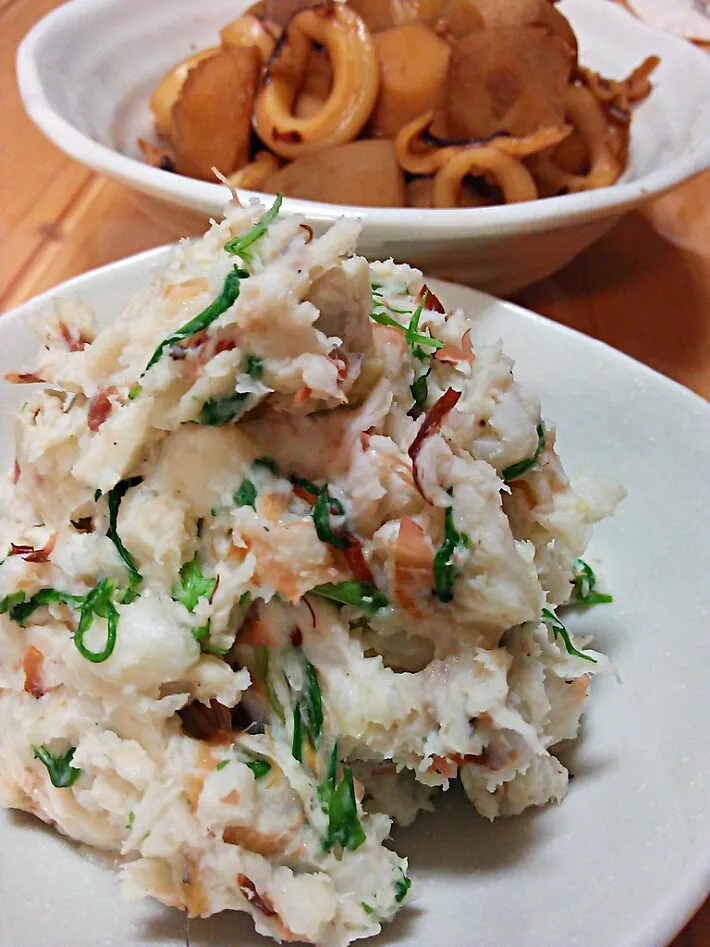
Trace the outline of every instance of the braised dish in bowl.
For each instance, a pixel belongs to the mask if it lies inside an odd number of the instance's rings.
[[[566,0],[548,10],[567,19],[579,43],[578,61],[592,71],[620,83],[650,56],[661,60],[652,76],[653,92],[634,108],[626,168],[613,185],[536,200],[486,205],[494,188],[484,178],[467,176],[464,189],[472,201],[479,200],[484,206],[432,208],[410,207],[366,207],[361,204],[336,204],[285,196],[283,213],[302,213],[317,234],[341,215],[362,220],[358,250],[370,258],[406,260],[429,273],[504,293],[555,271],[610,228],[626,211],[682,182],[710,165],[710,105],[706,92],[710,78],[710,59],[688,43],[645,26],[616,3]],[[166,152],[169,142],[158,137],[149,101],[162,77],[192,54],[223,46],[219,31],[248,12],[250,0],[215,0],[197,5],[191,0],[101,0],[74,0],[47,15],[23,41],[18,58],[19,87],[29,115],[52,140],[75,159],[158,201],[140,200],[147,211],[170,221],[172,234],[202,233],[209,217],[220,217],[229,194],[222,183],[163,170],[146,163],[138,144],[139,137]],[[373,145],[358,139],[340,146],[352,149],[393,147],[393,139],[376,138]],[[430,133],[438,138],[468,135],[455,126],[447,134],[434,122]],[[415,149],[438,154],[447,149],[425,144],[421,131]],[[247,182],[237,186],[242,198],[265,185]],[[410,180],[426,185],[435,175],[418,171]],[[285,166],[274,173],[283,176],[292,171],[291,158],[277,158]],[[501,136],[495,140],[496,157],[510,141]],[[369,192],[384,190],[385,169]],[[249,158],[259,150],[272,154],[249,139]],[[220,159],[220,173],[230,176],[234,169]],[[557,149],[570,149],[573,133]],[[386,34],[372,29],[373,43]],[[420,116],[428,103],[417,101]],[[436,45],[441,38],[433,31],[430,37]],[[556,48],[562,40],[546,37]],[[392,174],[400,173],[392,158]]]
[[[627,166],[633,106],[651,93],[650,77],[660,60],[650,55],[622,81],[609,80],[580,63],[576,33],[562,12],[546,0],[263,0],[220,30],[220,45],[197,51],[171,68],[154,87],[150,101],[158,141],[138,140],[147,161],[160,168],[211,181],[219,171],[232,185],[329,203],[367,206],[441,208],[515,203],[613,185]]]

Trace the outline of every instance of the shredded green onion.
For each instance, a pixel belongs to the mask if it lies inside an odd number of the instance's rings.
[[[246,477],[242,482],[238,490],[234,492],[233,497],[236,506],[241,507],[247,506],[256,509],[257,490],[253,482]]]
[[[542,621],[552,629],[555,641],[559,635],[562,639],[567,652],[572,655],[593,663],[597,663],[596,659],[592,656],[584,653],[575,648],[572,642],[572,638],[569,632],[565,626],[551,610],[547,608],[543,608],[542,613]]]
[[[513,464],[508,467],[503,469],[501,476],[505,483],[518,479],[535,467],[541,454],[545,447],[545,428],[542,420],[536,428],[538,439],[537,447],[533,455],[519,462]]]
[[[223,426],[231,421],[240,414],[248,397],[248,393],[238,392],[221,398],[210,399],[203,404],[198,420],[200,425],[218,427]]]
[[[574,575],[573,579],[574,587],[574,603],[589,606],[613,602],[613,595],[596,592],[595,588],[597,580],[594,571],[583,559],[578,559],[573,563]]]
[[[357,607],[370,614],[375,613],[389,604],[387,598],[371,583],[354,580],[348,580],[338,583],[328,583],[320,585],[311,589],[311,593],[338,603]]]
[[[127,604],[138,596],[136,590],[143,581],[143,577],[139,571],[134,558],[124,545],[118,533],[117,522],[120,505],[128,490],[143,482],[141,477],[133,477],[119,482],[108,494],[109,527],[107,531],[107,537],[111,540],[129,572],[129,587],[124,596],[123,601]]]
[[[45,745],[33,746],[34,756],[43,763],[47,770],[52,785],[56,788],[68,788],[74,785],[81,774],[82,770],[71,765],[76,749],[75,747],[70,747],[62,756],[54,756]]]
[[[251,254],[248,249],[265,234],[268,228],[277,218],[283,199],[282,195],[278,194],[271,208],[263,215],[259,221],[244,233],[231,239],[223,247],[228,254],[240,256],[245,263],[251,263]]]
[[[434,558],[434,593],[440,601],[447,603],[453,601],[453,586],[457,574],[454,566],[453,559],[457,547],[461,546],[465,548],[469,545],[469,539],[467,535],[456,530],[453,519],[453,509],[450,505],[445,512],[444,525],[445,537]]]

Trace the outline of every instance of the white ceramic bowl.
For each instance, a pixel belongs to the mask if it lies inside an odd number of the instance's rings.
[[[652,97],[639,108],[634,119],[630,165],[621,182],[610,188],[535,202],[491,208],[440,210],[355,208],[294,200],[285,200],[283,210],[304,212],[315,229],[339,215],[362,217],[363,227],[360,250],[370,257],[403,259],[433,274],[497,292],[507,292],[554,272],[608,230],[626,211],[710,166],[710,57],[680,39],[654,31],[608,0],[564,0],[560,8],[568,15],[580,38],[582,62],[613,77],[622,77],[650,53],[662,58]],[[147,102],[152,86],[166,70],[192,51],[218,43],[218,29],[250,5],[251,0],[73,0],[56,9],[34,27],[19,48],[18,63],[19,87],[28,113],[51,140],[75,159],[177,209],[157,211],[174,219],[180,233],[203,229],[205,215],[220,216],[225,200],[225,188],[151,168],[141,161],[135,139],[151,134],[152,124]]]
[[[568,470],[590,465],[623,481],[629,493],[615,516],[597,527],[589,556],[614,595],[614,603],[568,617],[576,631],[593,631],[599,647],[611,656],[620,677],[596,678],[582,737],[565,759],[576,777],[563,804],[491,824],[478,817],[453,790],[412,827],[395,833],[395,848],[410,859],[414,884],[405,909],[380,937],[363,943],[385,947],[665,947],[710,888],[710,710],[707,576],[710,572],[710,407],[699,397],[598,342],[514,306],[461,287],[441,283],[435,290],[450,307],[463,306],[476,321],[476,341],[502,341],[516,362],[516,376],[541,395],[545,416],[557,424],[559,449]],[[122,903],[114,874],[32,818],[0,811],[0,944],[7,947],[180,947],[185,943],[182,915],[151,902]],[[163,248],[96,271],[60,287],[0,319],[0,472],[10,469],[14,457],[11,415],[27,397],[27,389],[2,381],[2,372],[31,367],[39,346],[31,321],[54,297],[82,296],[108,322],[170,257]],[[226,914],[190,925],[192,947],[269,947],[243,915]]]

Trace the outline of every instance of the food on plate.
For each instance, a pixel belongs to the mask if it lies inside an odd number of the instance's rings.
[[[609,80],[579,64],[577,39],[569,22],[550,0],[271,0],[259,3],[220,30],[220,45],[195,53],[172,68],[158,83],[150,100],[157,140],[139,140],[145,160],[157,167],[210,181],[226,177],[231,185],[324,202],[366,206],[467,207],[511,203],[608,186],[616,182],[627,167],[633,108],[651,93],[650,76],[659,60],[647,58],[627,79]],[[378,141],[393,146],[403,186],[378,188],[382,154],[390,176],[392,148],[376,148]]]
[[[519,386],[500,344],[478,344],[475,324],[461,311],[451,311],[413,268],[354,256],[359,224],[343,219],[319,237],[298,217],[278,218],[279,197],[269,211],[233,205],[199,242],[180,244],[170,265],[135,297],[119,319],[100,329],[93,313],[78,301],[57,303],[39,325],[42,347],[34,368],[21,367],[8,380],[30,386],[15,423],[16,462],[2,482],[0,599],[0,802],[28,811],[77,841],[116,854],[126,896],[150,895],[195,917],[230,909],[250,913],[258,931],[280,940],[337,946],[377,932],[408,899],[408,863],[387,844],[393,819],[406,825],[459,778],[475,810],[491,819],[564,798],[569,776],[554,747],[576,736],[592,677],[609,664],[569,630],[558,606],[607,601],[583,555],[594,522],[611,513],[623,491],[587,473],[572,487],[557,456],[555,427],[533,394]]]

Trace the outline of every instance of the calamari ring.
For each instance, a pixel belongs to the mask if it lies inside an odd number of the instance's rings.
[[[227,186],[249,190],[260,190],[266,182],[281,166],[280,160],[274,155],[266,151],[259,151],[251,162],[230,175],[225,180]]]
[[[422,140],[422,135],[430,126],[434,118],[434,111],[429,111],[408,123],[401,128],[395,139],[395,156],[398,163],[403,170],[414,175],[430,175],[435,173],[452,157],[461,151],[462,146],[458,145],[439,147],[428,144]]]
[[[293,17],[276,49],[255,104],[254,127],[260,138],[270,150],[289,160],[329,146],[347,143],[355,139],[362,130],[372,113],[379,89],[379,69],[376,52],[369,31],[357,14],[344,4],[328,0],[319,6],[303,10]],[[292,113],[312,42],[326,47],[333,69],[332,89],[321,109],[312,117],[298,118]]]
[[[428,131],[434,114],[431,110],[404,126],[400,131],[395,142],[395,152],[398,163],[408,173],[418,175],[433,175],[456,155],[476,147],[490,147],[513,157],[527,157],[558,144],[573,131],[570,125],[543,128],[527,136],[515,137],[502,133],[480,140],[462,140],[438,139]]]
[[[566,108],[567,118],[583,139],[588,150],[590,171],[585,175],[575,175],[567,173],[555,166],[549,157],[536,163],[534,170],[536,179],[543,185],[557,193],[561,191],[578,192],[609,186],[617,181],[623,170],[623,165],[615,153],[607,117],[602,106],[589,89],[578,85],[569,85],[566,94]]]
[[[467,149],[452,157],[434,176],[432,200],[434,207],[441,208],[457,207],[464,178],[471,173],[480,176],[492,176],[503,193],[505,203],[515,203],[538,199],[538,190],[532,175],[519,159],[498,149],[491,144]]]
[[[253,46],[257,48],[262,58],[262,63],[267,63],[274,51],[278,35],[280,31],[278,27],[252,14],[247,13],[226,25],[220,32],[220,39],[223,47],[236,47]]]

